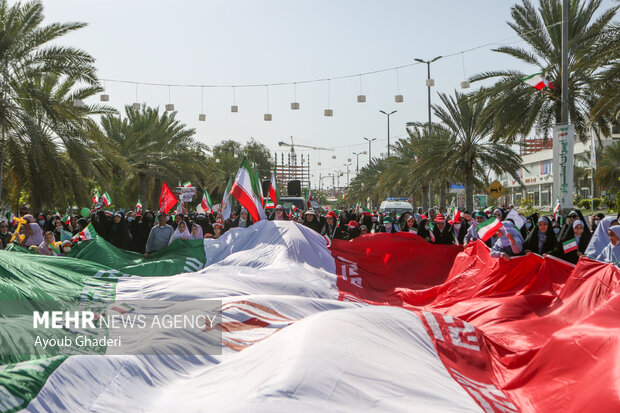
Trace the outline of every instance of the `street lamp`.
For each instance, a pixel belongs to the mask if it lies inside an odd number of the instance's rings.
[[[349,168],[351,165],[350,161],[349,163],[346,163],[342,165],[346,166],[347,170],[347,189],[349,186],[349,172],[350,174]]]
[[[430,69],[430,64],[442,58],[442,56],[437,56],[431,60],[425,61],[419,58],[413,59],[416,61],[427,64],[427,78],[426,83],[428,90],[428,132],[429,138],[431,135],[431,87],[434,86],[434,79],[431,78]],[[432,181],[430,181],[429,186],[429,193],[430,203],[432,206],[433,200],[433,196]]]
[[[388,113],[382,110],[379,111],[387,116],[387,147],[388,159],[390,156],[390,116],[398,111],[396,110],[391,111],[393,112]]]
[[[375,138],[370,139],[368,138],[363,138],[367,141],[368,141],[369,148],[368,152],[369,158],[369,165],[370,163],[372,158],[371,153],[371,143],[377,139]]]
[[[430,136],[431,120],[431,87],[434,86],[434,79],[431,78],[430,69],[430,64],[442,58],[442,56],[438,56],[433,59],[427,61],[417,58],[413,60],[427,64],[427,78],[426,83],[428,90],[428,122],[429,134]]]
[[[359,173],[359,155],[366,154],[368,153],[365,151],[357,153],[356,152],[352,152],[356,157],[356,173]]]

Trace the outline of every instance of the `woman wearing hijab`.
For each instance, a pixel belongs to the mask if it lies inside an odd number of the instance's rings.
[[[345,239],[341,229],[339,227],[337,221],[337,214],[333,211],[329,211],[325,218],[326,222],[321,231],[321,235],[325,236],[331,239]]]
[[[606,217],[601,219],[595,230],[590,242],[585,252],[585,254],[587,257],[595,259],[599,256],[609,243],[609,238],[608,231],[611,226],[619,224],[617,218],[613,217]]]
[[[418,226],[418,231],[417,235],[423,238],[428,242],[430,243],[431,242],[430,233],[430,229],[429,220],[425,218],[422,218]]]
[[[408,214],[405,218],[402,227],[401,232],[407,232],[417,234],[418,232],[418,226],[417,224],[414,216],[410,214]]]
[[[269,218],[270,220],[283,221],[288,221],[289,219],[287,215],[284,212],[282,205],[276,205],[276,206],[273,213]]]
[[[252,225],[252,221],[247,209],[246,208],[242,208],[240,212],[238,217],[234,220],[233,225],[233,227],[244,228],[246,228]]]
[[[576,264],[580,257],[585,253],[591,238],[591,234],[585,230],[585,225],[583,221],[577,219],[572,221],[572,223],[569,229],[563,232],[555,251],[554,255],[571,263]],[[571,248],[573,239],[577,247],[575,250]]]
[[[44,240],[42,230],[38,223],[36,223],[34,217],[30,214],[26,214],[23,218],[28,222],[22,225],[20,233],[24,235],[24,239],[21,245],[27,248],[31,246],[37,246],[41,244]]]
[[[56,251],[54,235],[52,231],[46,231],[44,234],[44,240],[38,246],[38,253],[41,255],[54,256],[58,255]]]
[[[176,229],[171,237],[169,241],[169,245],[173,243],[176,239],[181,239],[188,240],[193,238],[187,228],[187,223],[186,225],[185,221],[180,221],[178,224]]]
[[[538,219],[537,226],[530,233],[525,241],[524,249],[527,251],[533,252],[541,255],[553,253],[557,245],[557,239],[551,227],[551,221],[546,217],[542,217]]]
[[[124,216],[121,212],[114,212],[113,220],[109,228],[109,232],[108,234],[110,243],[115,246],[122,249],[129,250],[131,246],[131,237],[129,229],[129,225]]]
[[[201,226],[196,223],[193,223],[191,227],[191,239],[203,239],[203,231]]]
[[[314,210],[310,208],[304,213],[304,219],[302,225],[303,225],[312,229],[319,233],[320,233],[323,225],[317,216]]]
[[[503,225],[496,234],[497,240],[491,249],[491,257],[497,258],[502,257],[504,260],[509,261],[513,255],[514,256],[521,254],[524,246],[524,242],[520,232],[515,229],[512,222],[506,221],[502,221]]]
[[[443,214],[438,213],[434,219],[435,225],[432,230],[434,237],[433,243],[436,244],[449,245],[454,244],[454,239],[451,225],[447,223]]]
[[[609,227],[608,232],[609,242],[603,250],[596,258],[597,260],[608,263],[612,263],[619,267],[620,267],[620,225],[616,224]]]

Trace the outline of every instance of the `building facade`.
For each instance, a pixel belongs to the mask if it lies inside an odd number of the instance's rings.
[[[534,207],[539,208],[553,208],[554,200],[552,199],[553,177],[552,168],[553,150],[549,144],[539,139],[533,139],[534,145],[526,144],[527,150],[522,153],[523,164],[517,174],[525,186],[525,190],[521,187],[518,181],[508,174],[501,175],[498,180],[506,189],[505,193],[499,200],[499,204],[520,204],[522,199],[531,199]],[[590,139],[585,143],[580,142],[576,135],[574,144],[575,167],[590,168],[588,160],[591,149]],[[586,198],[591,196],[591,191],[588,179],[588,185],[575,185],[574,192],[582,197]],[[602,144],[606,146],[620,139],[620,132],[616,129],[610,138],[604,138]]]

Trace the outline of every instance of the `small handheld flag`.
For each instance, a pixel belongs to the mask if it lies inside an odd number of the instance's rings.
[[[578,245],[575,238],[563,242],[563,247],[564,253],[568,253],[572,251],[574,251],[578,249]]]
[[[554,215],[554,220],[558,221],[557,220],[557,218],[561,208],[561,205],[559,199],[557,199],[556,204],[553,211]]]
[[[142,209],[143,206],[139,198],[138,199],[138,200],[136,204],[136,212],[139,213],[143,210]]]
[[[112,202],[112,200],[110,196],[107,192],[105,192],[102,197],[103,202],[106,207],[110,206]]]
[[[203,196],[201,203],[202,210],[206,213],[212,213],[212,202],[209,194],[207,190],[205,190]]]
[[[92,201],[94,204],[99,203],[99,200],[100,196],[98,191],[96,188],[95,192],[94,197],[93,195]]]
[[[498,218],[494,217],[478,225],[477,229],[478,237],[484,242],[491,238],[502,226],[502,222]]]

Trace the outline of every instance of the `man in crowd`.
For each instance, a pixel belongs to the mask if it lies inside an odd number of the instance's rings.
[[[153,227],[150,232],[148,237],[144,256],[148,257],[151,252],[155,252],[163,249],[167,247],[174,230],[171,226],[167,224],[167,215],[162,213],[158,215],[158,226]]]

